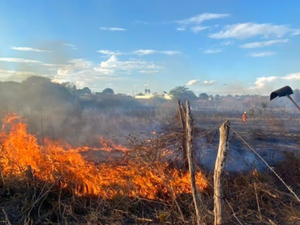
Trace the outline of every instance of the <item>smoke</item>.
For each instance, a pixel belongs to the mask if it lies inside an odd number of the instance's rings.
[[[0,82],[0,110],[2,115],[7,112],[15,112],[27,119],[28,123],[28,128],[30,132],[36,134],[40,141],[45,137],[49,137],[56,140],[64,140],[75,146],[84,145],[92,145],[99,144],[99,137],[103,136],[109,139],[114,139],[119,142],[126,143],[129,133],[137,134],[142,137],[153,129],[153,125],[147,116],[148,112],[135,100],[132,97],[120,95],[102,95],[84,94],[82,90],[74,89],[70,85],[68,90],[65,86],[51,82],[50,78],[36,77],[31,77],[22,82]]]

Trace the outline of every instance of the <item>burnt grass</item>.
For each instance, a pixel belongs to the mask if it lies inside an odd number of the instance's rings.
[[[0,168],[1,177],[0,182],[0,224],[99,224],[196,224],[196,218],[192,196],[188,194],[183,194],[174,198],[170,197],[153,200],[138,197],[116,196],[112,199],[105,199],[94,196],[77,196],[72,189],[65,189],[54,183],[50,183],[33,178],[29,178],[25,176],[3,176]],[[254,168],[249,171],[243,171],[226,172],[224,179],[224,224],[262,224],[273,224],[292,225],[300,224],[300,202],[296,199],[270,170],[258,170]],[[298,134],[291,132],[287,133],[275,124],[270,129],[266,129],[270,124],[252,121],[254,125],[246,127],[240,121],[229,118],[236,130],[242,130],[243,137],[254,146],[285,144],[286,146],[299,144]],[[276,162],[274,169],[279,176],[287,183],[297,196],[300,196],[300,155],[295,152],[281,150],[282,161]],[[209,183],[209,188],[200,193],[201,203],[201,215],[203,224],[214,224],[213,203],[213,171],[204,171],[200,164],[198,169],[203,171]],[[203,135],[207,142],[214,145],[218,145],[218,131],[205,133],[213,127],[220,125],[225,119],[221,115],[219,120],[206,118],[200,118],[195,115],[195,121],[203,125],[195,128],[195,137]],[[176,146],[175,142],[182,142],[178,136],[180,129],[179,125],[164,121],[167,128],[165,134],[156,139],[153,149],[161,147]],[[231,134],[230,139],[237,148],[242,147],[242,143],[235,134]],[[169,162],[171,167],[183,165]]]

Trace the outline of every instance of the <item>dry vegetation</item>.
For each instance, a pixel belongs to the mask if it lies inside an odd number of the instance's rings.
[[[189,176],[185,170],[182,160],[182,132],[179,125],[173,119],[168,120],[164,117],[160,122],[165,126],[163,133],[153,134],[149,140],[139,142],[136,138],[131,139],[131,147],[127,148],[102,140],[99,148],[80,147],[74,148],[65,143],[47,140],[40,145],[34,135],[27,133],[27,127],[23,120],[15,115],[9,115],[4,119],[0,136],[1,151],[0,156],[1,173],[0,188],[0,221],[4,224],[195,224],[196,219],[189,181]],[[300,224],[300,204],[279,180],[270,171],[259,171],[255,169],[246,173],[226,173],[224,186],[225,202],[225,224]],[[198,168],[197,179],[197,185],[201,195],[201,210],[203,224],[213,224],[213,175]],[[275,170],[299,196],[300,192],[300,160],[294,153],[286,152],[283,161],[277,164]],[[215,140],[216,133],[203,129],[195,129],[195,138],[204,136],[208,140]],[[108,160],[99,162],[88,156],[99,152]],[[251,140],[258,139],[256,131],[255,136],[251,134]]]

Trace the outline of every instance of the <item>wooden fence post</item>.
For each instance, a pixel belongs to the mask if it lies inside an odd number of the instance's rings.
[[[178,102],[178,109],[179,117],[182,129],[182,130],[184,133],[184,135],[182,137],[182,150],[183,166],[184,170],[188,170],[187,154],[186,145],[186,114],[186,110],[185,110],[183,105],[179,99]]]
[[[178,100],[178,109],[179,117],[182,129],[185,130],[185,114],[182,103],[181,104],[180,100]]]
[[[220,136],[218,152],[215,165],[214,176],[214,225],[221,225],[223,222],[223,202],[224,204],[222,185],[222,178],[225,169],[227,149],[229,132],[229,125],[230,125],[229,121],[225,121],[221,126],[219,130],[220,130]]]
[[[193,128],[192,119],[190,113],[190,108],[189,101],[186,101],[186,120],[185,118],[186,124],[186,145],[188,164],[189,170],[191,183],[191,187],[194,204],[196,213],[197,221],[197,225],[201,225],[200,205],[200,201],[198,193],[196,187],[195,176],[194,157],[195,154],[193,150],[192,143],[192,136]]]

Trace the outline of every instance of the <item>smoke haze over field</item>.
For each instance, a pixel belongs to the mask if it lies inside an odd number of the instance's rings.
[[[48,137],[55,139],[63,139],[75,145],[90,144],[96,143],[100,135],[115,139],[124,143],[129,134],[133,134],[142,137],[146,137],[153,130],[157,130],[159,125],[157,121],[163,121],[171,118],[176,111],[176,100],[167,102],[163,99],[143,100],[138,101],[131,97],[118,94],[93,94],[87,87],[83,89],[78,89],[70,83],[63,84],[53,83],[50,79],[41,77],[31,77],[21,82],[0,82],[0,109],[2,113],[9,112],[14,112],[25,117],[28,121],[30,132],[37,134],[39,138]],[[208,113],[217,115],[220,111],[238,115],[244,111],[250,111],[258,115],[269,109],[278,109],[291,111],[295,111],[294,106],[289,102],[287,98],[278,98],[270,102],[268,97],[252,96],[245,96],[229,97],[223,98],[217,97],[211,101],[196,100],[192,101],[192,109],[198,111],[203,111],[204,115]],[[295,100],[300,102],[300,92],[296,90],[294,96]],[[263,109],[262,104],[265,104],[266,109]],[[283,116],[279,114],[276,116]]]
[[[2,114],[8,112],[13,112],[25,117],[28,121],[30,132],[37,134],[40,139],[43,136],[55,139],[63,139],[75,145],[91,144],[97,140],[100,135],[108,136],[112,137],[117,136],[122,136],[123,140],[127,134],[136,130],[141,131],[140,127],[135,125],[146,123],[148,117],[139,118],[139,114],[130,115],[130,112],[138,112],[144,108],[136,101],[132,97],[128,97],[120,95],[101,95],[97,97],[91,94],[81,92],[89,89],[77,89],[78,94],[74,93],[66,87],[56,83],[51,82],[48,78],[36,77],[30,77],[21,83],[15,82],[4,82],[0,83],[0,107]]]

